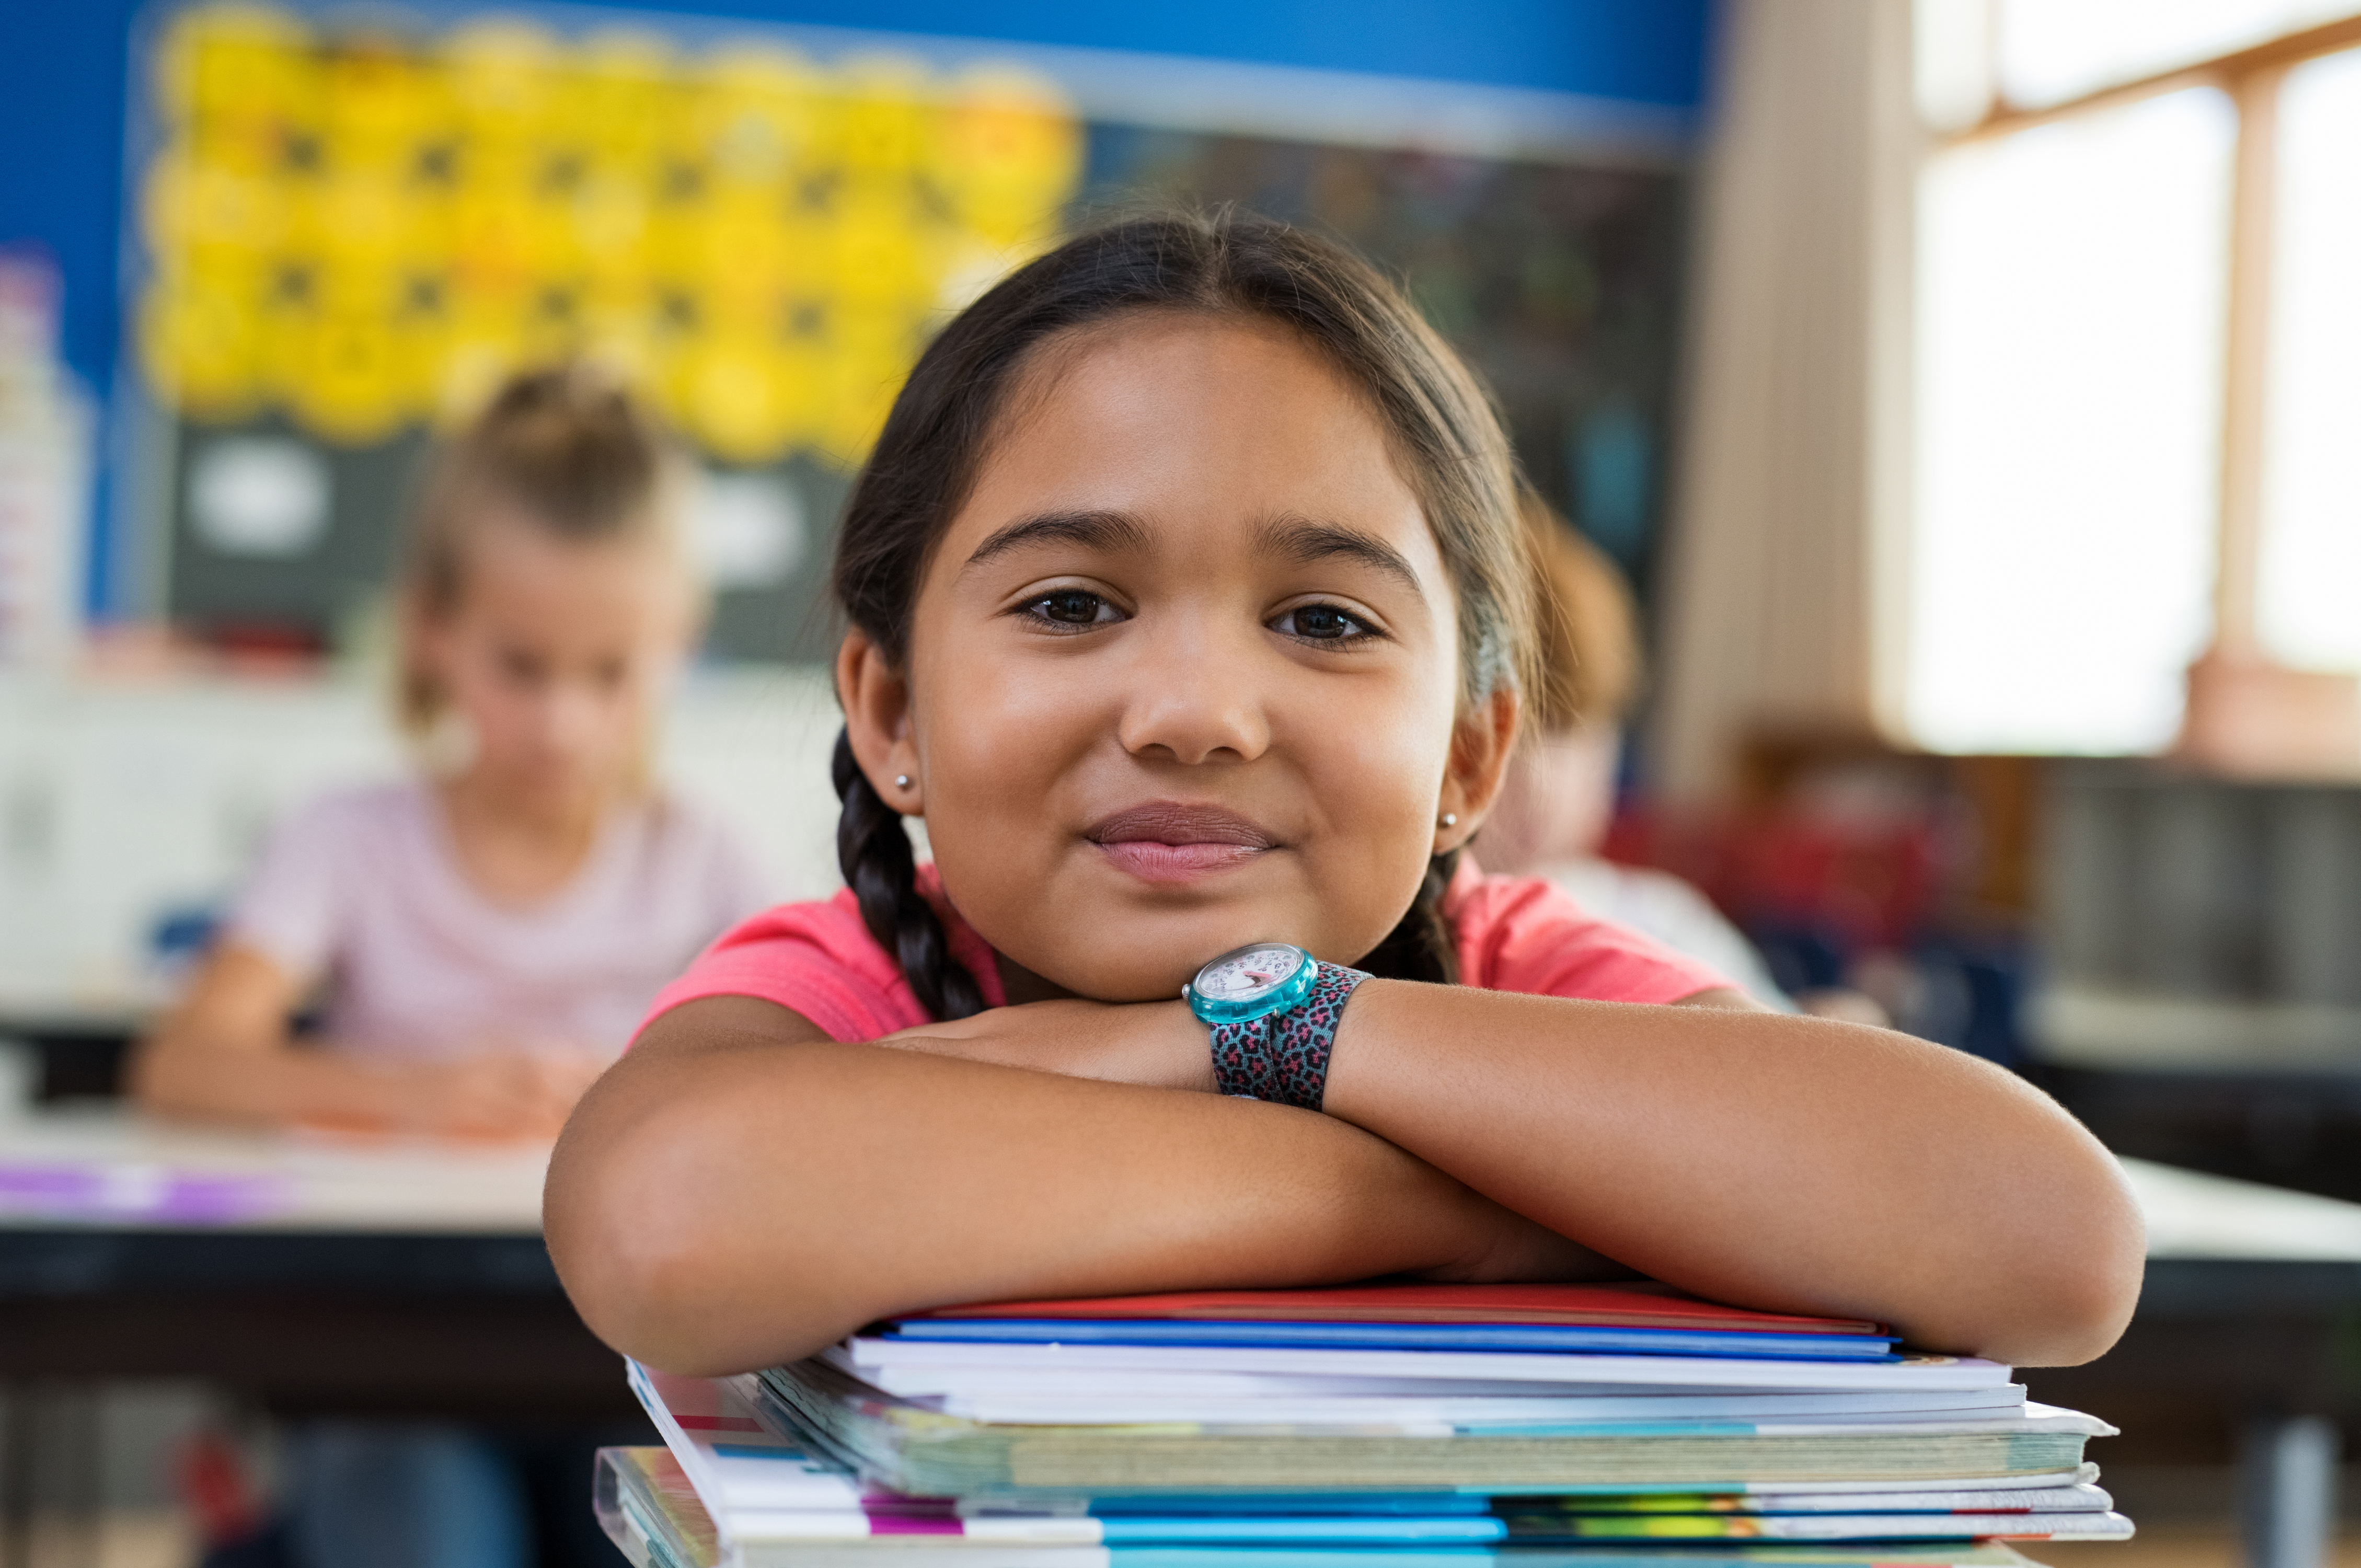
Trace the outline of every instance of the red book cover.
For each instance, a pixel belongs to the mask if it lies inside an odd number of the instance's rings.
[[[1653,1281],[1614,1285],[1535,1284],[1382,1284],[1312,1289],[1235,1290],[972,1305],[943,1309],[912,1317],[1026,1319],[1121,1319],[1554,1325],[1674,1329],[1720,1332],[1872,1335],[1888,1332],[1874,1321],[1763,1312],[1710,1302]]]

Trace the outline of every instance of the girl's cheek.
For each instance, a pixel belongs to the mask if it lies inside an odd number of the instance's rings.
[[[1057,775],[1112,730],[1121,717],[1119,687],[1113,682],[1082,678],[1075,669],[1012,667],[988,646],[970,651],[949,649],[914,672],[913,720],[927,754],[928,773],[943,779],[959,799],[972,796],[987,808],[1040,799],[1025,794],[1018,781],[1039,782]],[[952,783],[957,779],[972,779],[973,786]]]

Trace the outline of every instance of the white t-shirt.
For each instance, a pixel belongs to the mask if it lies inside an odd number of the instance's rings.
[[[505,906],[481,894],[464,878],[439,801],[428,784],[414,781],[333,794],[297,812],[278,828],[225,925],[224,938],[265,954],[307,991],[325,981],[325,1038],[336,1047],[381,1057],[447,1058],[495,1047],[567,1047],[619,1055],[659,989],[719,933],[772,902],[756,861],[716,818],[664,796],[614,811],[571,883],[529,906]]]

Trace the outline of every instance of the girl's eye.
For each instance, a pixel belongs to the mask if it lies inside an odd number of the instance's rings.
[[[1029,602],[1026,609],[1038,619],[1068,626],[1086,626],[1121,620],[1119,612],[1100,595],[1083,589],[1060,589],[1044,595]]]
[[[1286,612],[1273,624],[1279,630],[1290,635],[1315,641],[1353,641],[1370,634],[1370,629],[1356,618],[1334,606],[1314,603]]]

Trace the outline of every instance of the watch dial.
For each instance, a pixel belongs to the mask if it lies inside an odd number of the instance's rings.
[[[1280,944],[1259,944],[1221,959],[1202,970],[1193,984],[1199,993],[1210,999],[1227,1002],[1248,1001],[1291,978],[1304,960],[1299,949]]]

